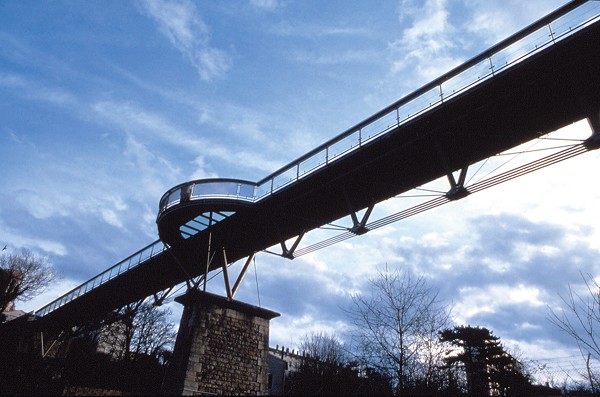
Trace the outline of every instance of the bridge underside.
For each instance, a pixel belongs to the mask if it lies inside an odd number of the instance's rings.
[[[242,209],[226,221],[212,228],[211,245],[217,249],[226,248],[228,262],[237,260],[382,201],[584,118],[600,120],[600,45],[600,24],[596,24],[511,68],[431,110],[355,151],[264,199],[257,205]],[[204,211],[206,207],[191,204],[166,211],[158,220],[160,238],[172,246],[182,263],[196,263],[206,257],[208,249],[208,233],[200,233],[189,239],[182,239],[178,227]],[[209,269],[221,268],[224,258],[218,254]],[[212,208],[219,208],[219,202],[214,202]]]

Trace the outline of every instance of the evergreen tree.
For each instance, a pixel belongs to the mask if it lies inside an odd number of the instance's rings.
[[[486,328],[466,326],[459,326],[445,330],[440,333],[440,340],[454,347],[448,351],[444,361],[449,369],[458,367],[464,371],[467,393],[473,396],[520,396],[526,394],[530,384],[522,366],[517,360],[504,350],[499,338],[495,336]]]

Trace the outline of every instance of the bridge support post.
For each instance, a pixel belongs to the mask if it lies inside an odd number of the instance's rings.
[[[600,132],[600,110],[594,112],[590,112],[590,116],[587,118],[591,128],[592,128],[593,132],[593,134],[599,134]]]
[[[174,300],[184,305],[184,309],[173,355],[163,391],[167,395],[188,395],[209,394],[232,395],[268,395],[268,370],[269,324],[271,319],[277,317],[279,313],[198,290],[192,290]]]

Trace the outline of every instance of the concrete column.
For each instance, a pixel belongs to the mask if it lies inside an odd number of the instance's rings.
[[[201,291],[190,291],[174,300],[184,305],[184,309],[169,372],[163,392],[172,395],[212,394],[231,395],[268,395],[269,320],[280,315],[275,312]]]

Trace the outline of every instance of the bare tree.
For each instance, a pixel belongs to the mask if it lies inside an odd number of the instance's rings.
[[[359,353],[365,364],[387,374],[393,379],[398,395],[419,382],[426,382],[432,378],[434,368],[441,360],[441,350],[438,346],[438,332],[449,325],[450,308],[439,301],[438,291],[428,286],[424,277],[413,278],[409,272],[391,271],[387,267],[378,270],[377,277],[369,280],[370,290],[367,295],[356,294],[352,297],[353,307],[347,312],[355,325]]]
[[[56,277],[53,269],[49,264],[47,258],[38,255],[27,249],[22,249],[18,254],[10,254],[4,253],[0,255],[0,312],[9,310],[13,307],[15,300],[26,301],[34,297],[43,291]]]
[[[175,325],[167,320],[171,311],[156,306],[147,301],[140,301],[126,306],[119,311],[119,320],[102,327],[98,336],[98,343],[101,349],[119,359],[134,360],[145,357],[151,357],[160,358],[164,351],[169,349],[176,339]]]
[[[172,347],[176,338],[175,325],[168,321],[168,316],[172,314],[169,309],[156,306],[148,302],[144,302],[139,308],[133,322],[133,331],[130,345],[130,349],[134,356],[138,357],[141,355],[157,357],[165,350]]]
[[[581,294],[575,291],[570,284],[567,297],[561,296],[563,307],[557,312],[550,308],[549,320],[556,326],[575,341],[586,365],[586,373],[582,374],[588,382],[593,393],[600,391],[600,376],[592,367],[592,361],[600,362],[600,285],[591,274],[581,274],[585,287],[585,292]]]
[[[345,363],[345,359],[344,346],[336,337],[323,332],[314,332],[306,335],[302,339],[300,345],[300,350],[310,356],[325,362],[336,363],[341,364]]]

